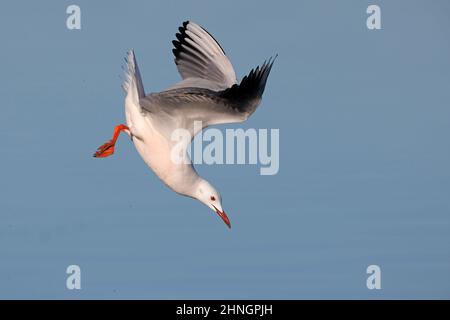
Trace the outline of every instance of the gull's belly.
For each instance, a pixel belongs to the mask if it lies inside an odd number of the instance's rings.
[[[127,125],[128,125],[133,135],[135,135],[133,142],[138,152],[144,161],[157,175],[160,179],[167,183],[167,181],[170,176],[176,169],[176,165],[171,158],[171,144],[154,126],[149,116],[145,116],[140,112],[140,107],[129,101],[126,101],[125,105]]]
[[[136,138],[133,139],[134,144],[138,152],[144,161],[158,176],[158,177],[164,181],[166,181],[171,174],[176,170],[176,165],[172,160],[170,156],[171,149],[168,143],[165,138],[161,136],[158,132],[149,130],[143,137],[143,140]]]

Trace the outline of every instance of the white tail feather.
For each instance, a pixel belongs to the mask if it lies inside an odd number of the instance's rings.
[[[145,97],[145,93],[140,73],[135,57],[134,51],[130,50],[127,54],[125,60],[127,64],[124,75],[124,80],[122,86],[123,89],[126,94],[131,97],[135,100],[139,101],[139,99]]]

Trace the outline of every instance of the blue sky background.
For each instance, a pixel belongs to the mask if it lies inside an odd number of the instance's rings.
[[[276,298],[292,299],[309,298],[450,298],[450,105],[450,2],[446,1],[311,1],[78,1],[3,1],[0,16],[2,76],[0,80],[0,135],[0,298],[148,298],[155,299]],[[107,159],[92,159],[96,147],[110,137],[114,125],[124,122],[123,99],[119,77],[126,50],[135,48],[147,92],[159,91],[180,80],[171,55],[171,41],[181,22],[188,19],[198,22],[218,39],[232,61],[239,78],[274,53],[278,54],[261,106],[247,123],[219,127],[223,128],[280,128],[280,172],[274,176],[259,176],[259,166],[197,165],[198,171],[221,190],[223,204],[234,226],[231,232],[206,206],[173,193],[147,168],[127,138],[121,136],[115,156]],[[82,290],[67,291],[65,270],[72,263],[82,267]],[[74,2],[82,9],[82,30],[66,30],[66,7]],[[382,30],[371,31],[366,28],[367,5],[379,4],[382,11]],[[382,269],[382,290],[366,289],[366,268],[375,263]]]

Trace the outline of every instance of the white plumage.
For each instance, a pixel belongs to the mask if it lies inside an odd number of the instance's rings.
[[[187,149],[191,140],[199,130],[211,125],[244,121],[253,113],[260,102],[273,63],[272,59],[252,71],[237,84],[235,72],[224,51],[215,39],[204,29],[195,23],[187,21],[183,23],[176,35],[177,40],[173,40],[175,61],[183,80],[164,91],[146,95],[139,70],[133,50],[128,53],[125,80],[122,86],[126,93],[125,102],[126,125],[116,126],[112,139],[97,149],[94,157],[106,157],[114,153],[114,145],[121,130],[130,135],[137,150],[145,162],[165,184],[177,193],[197,199],[206,205],[219,215],[230,228],[230,222],[222,207],[222,199],[217,190],[208,182],[198,175],[187,155]],[[172,133],[177,129],[183,129],[190,132],[191,138],[182,145],[182,155],[185,161],[181,162],[174,161],[172,151],[177,141],[172,140]],[[202,127],[196,128],[193,121],[201,121]]]

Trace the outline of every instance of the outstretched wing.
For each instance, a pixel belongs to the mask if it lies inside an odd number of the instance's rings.
[[[143,110],[149,113],[151,118],[156,119],[155,125],[160,125],[163,130],[168,137],[176,129],[182,128],[190,131],[192,137],[202,129],[208,126],[217,124],[241,122],[246,120],[256,109],[260,103],[274,60],[270,59],[261,66],[252,70],[248,75],[243,78],[240,84],[236,84],[222,91],[214,91],[206,88],[190,87],[174,89],[148,95],[140,100],[139,103]],[[201,125],[195,125],[195,121],[200,121]]]
[[[183,79],[200,79],[209,81],[214,83],[213,87],[223,90],[232,86],[237,83],[235,72],[232,65],[219,44],[207,31],[198,25],[187,20],[179,29],[179,33],[176,34],[177,40],[172,41],[174,47],[173,52],[178,70]],[[202,81],[197,81],[197,83],[202,83]],[[209,87],[207,85],[201,87]]]

